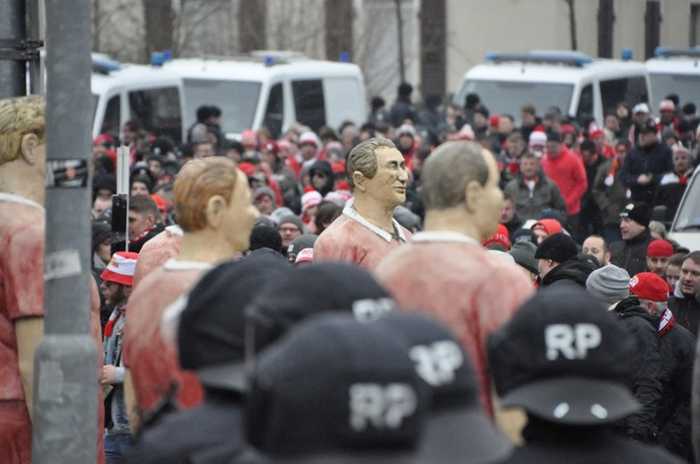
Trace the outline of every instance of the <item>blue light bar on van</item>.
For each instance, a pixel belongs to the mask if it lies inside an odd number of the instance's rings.
[[[700,49],[699,47],[684,49],[671,48],[663,47],[657,47],[655,50],[655,56],[660,58],[679,57],[687,57],[700,58]]]
[[[275,64],[275,58],[274,56],[266,55],[264,58],[264,65],[267,66],[271,66]]]
[[[485,59],[495,63],[510,62],[533,63],[556,64],[581,67],[594,61],[591,57],[581,52],[557,51],[533,51],[526,53],[505,53],[491,52],[486,54]]]
[[[170,50],[152,52],[151,57],[151,65],[156,66],[162,66],[166,62],[172,59],[172,51]]]
[[[621,59],[624,61],[630,61],[634,59],[634,51],[630,48],[623,48],[621,52]]]
[[[92,55],[92,70],[97,73],[104,74],[108,74],[111,72],[121,69],[121,64],[117,61],[108,57],[107,55],[94,53]]]

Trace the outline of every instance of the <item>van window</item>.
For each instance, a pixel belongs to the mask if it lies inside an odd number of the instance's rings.
[[[581,94],[579,100],[576,118],[580,123],[584,123],[594,117],[593,87],[592,84],[588,84],[582,89]]]
[[[326,124],[334,128],[339,127],[343,121],[350,120],[359,125],[363,123],[367,117],[365,100],[359,79],[352,77],[329,77],[323,79],[324,87],[324,94],[327,114],[326,115]]]
[[[676,93],[682,102],[693,102],[700,105],[700,100],[698,97],[698,89],[700,89],[700,74],[672,74],[654,73],[649,75],[651,83],[652,93],[654,97],[654,108],[658,110],[658,104],[663,97],[671,93]]]
[[[325,117],[325,106],[322,81],[318,79],[316,80],[301,80],[292,82],[292,87],[293,95],[296,111],[296,117],[297,121],[308,126],[315,131],[326,124]]]
[[[264,118],[263,125],[265,127],[270,131],[273,138],[278,138],[281,133],[284,115],[284,101],[283,88],[281,83],[276,83],[270,90]]]
[[[186,119],[188,129],[196,120],[196,110],[203,105],[214,105],[220,108],[222,112],[221,124],[224,134],[240,134],[244,130],[252,128],[256,114],[261,86],[260,82],[189,78],[183,80],[187,110]]]
[[[182,124],[180,100],[177,87],[164,87],[162,88],[147,89],[129,92],[128,96],[131,114],[131,118],[139,123],[143,129],[154,134],[168,136],[178,143],[182,142]]]
[[[107,133],[118,139],[120,133],[120,123],[121,119],[120,108],[120,96],[118,94],[111,97],[108,101],[106,105],[100,130],[100,134]]]
[[[616,108],[619,103],[623,102],[627,103],[630,107],[641,102],[647,102],[648,98],[645,78],[641,76],[637,77],[606,80],[600,80],[600,89],[604,115],[610,113],[614,113]]]

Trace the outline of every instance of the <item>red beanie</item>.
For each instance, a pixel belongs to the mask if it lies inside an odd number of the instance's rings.
[[[629,287],[631,293],[641,299],[654,301],[657,302],[663,302],[667,301],[669,294],[669,287],[666,281],[654,273],[648,272],[644,272],[636,275],[630,280]]]
[[[558,220],[554,219],[542,219],[533,225],[531,229],[533,230],[539,227],[543,228],[547,235],[553,235],[562,232],[562,228],[561,224]]]
[[[673,247],[671,243],[665,240],[659,239],[650,242],[647,249],[647,257],[671,257],[674,252]]]

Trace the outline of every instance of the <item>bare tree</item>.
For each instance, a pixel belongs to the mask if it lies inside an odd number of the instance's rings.
[[[173,50],[174,45],[174,27],[175,13],[172,6],[172,0],[143,0],[146,46],[146,57],[148,58],[153,51]]]
[[[341,53],[345,52],[352,56],[353,42],[353,22],[355,17],[352,0],[326,0],[324,5],[325,13],[325,36],[326,58],[330,60],[337,60]]]
[[[394,0],[395,4],[396,20],[397,27],[398,53],[399,73],[401,82],[405,82],[406,78],[404,57],[403,22],[401,7],[401,0]]]
[[[263,0],[240,0],[238,12],[239,37],[240,49],[243,52],[248,52],[253,50],[266,48],[266,33],[267,13],[266,2]]]
[[[563,0],[567,3],[569,11],[569,22],[570,30],[571,50],[578,50],[577,33],[577,24],[575,6],[575,0]]]

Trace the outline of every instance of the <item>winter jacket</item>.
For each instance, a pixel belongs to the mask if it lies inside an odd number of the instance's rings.
[[[698,326],[700,323],[700,304],[694,296],[695,295],[686,295],[676,291],[673,296],[669,299],[669,307],[673,313],[678,323],[689,331],[696,337],[698,333]]]
[[[695,340],[692,334],[682,326],[675,324],[665,333],[660,333],[660,350],[662,362],[662,373],[661,380],[663,391],[661,407],[657,416],[657,422],[659,426],[659,436],[658,443],[673,453],[691,462],[693,455],[691,443],[691,426],[690,403],[692,388],[692,374],[695,355]]]
[[[152,428],[144,431],[133,448],[127,453],[125,461],[128,464],[153,464],[160,463],[187,464],[197,462],[210,462],[205,460],[197,460],[214,450],[220,451],[229,456],[234,456],[236,452],[243,448],[241,403],[224,398],[212,398],[211,391],[207,391],[207,401],[198,407],[168,415]]]
[[[604,225],[615,225],[619,224],[620,218],[620,214],[628,200],[626,195],[627,189],[622,181],[620,169],[614,170],[612,165],[617,161],[613,160],[609,160],[599,167],[593,182],[592,196],[600,209]],[[612,182],[610,186],[606,185],[606,180],[610,174],[612,177]]]
[[[562,145],[560,151],[560,155],[556,158],[552,158],[548,155],[544,156],[541,161],[542,167],[545,173],[558,187],[566,203],[566,211],[568,215],[575,215],[579,213],[581,208],[581,201],[587,190],[587,181],[585,169],[581,158]]]
[[[575,258],[564,262],[560,264],[548,272],[541,281],[541,287],[546,287],[556,285],[578,285],[584,288],[586,287],[586,281],[591,272],[595,270],[594,266],[588,262],[581,260]]]
[[[691,170],[684,175],[680,176],[673,172],[665,174],[660,181],[655,194],[653,202],[653,206],[665,206],[667,210],[665,220],[669,222],[673,221],[677,209],[687,186],[687,182],[692,175],[693,171]]]
[[[545,422],[530,416],[527,424],[523,431],[525,446],[515,448],[510,457],[500,462],[510,464],[587,464],[594,463],[617,464],[678,464],[682,462],[659,447],[654,447],[620,436],[607,427],[582,427],[562,426]]]
[[[619,241],[611,244],[610,249],[612,257],[611,262],[615,265],[627,270],[631,277],[646,270],[646,257],[648,244],[652,239],[649,230],[647,229],[634,239]]]
[[[642,406],[642,410],[622,421],[625,434],[632,438],[649,443],[655,443],[658,432],[657,418],[662,404],[662,386],[661,382],[662,362],[659,337],[657,334],[658,320],[650,315],[641,307],[638,299],[634,297],[629,297],[618,303],[613,310],[638,343],[638,356],[631,360],[633,377],[629,381],[628,385],[632,393]]]
[[[531,192],[522,175],[518,175],[506,185],[505,192],[510,195],[513,199],[516,212],[519,217],[525,220],[530,219],[538,219],[543,209],[550,208],[566,213],[566,205],[557,185],[545,176],[539,176]]]
[[[398,98],[392,106],[390,110],[390,115],[389,115],[391,124],[395,127],[401,126],[405,119],[410,119],[415,122],[417,119],[417,113],[415,107],[411,102],[410,99]]]
[[[672,157],[671,149],[663,143],[655,143],[653,146],[642,147],[635,146],[626,157],[622,167],[622,179],[625,185],[631,190],[632,196],[632,200],[636,202],[644,202],[651,204],[653,200],[655,190],[663,174],[673,170]],[[638,177],[643,174],[652,176],[651,182],[645,185],[638,184]]]

